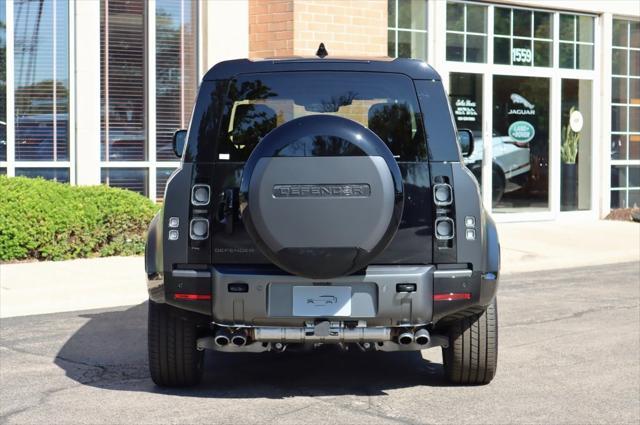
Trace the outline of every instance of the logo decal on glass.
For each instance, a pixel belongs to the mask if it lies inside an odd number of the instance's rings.
[[[583,117],[583,116],[580,111],[576,110],[575,110],[571,113],[569,123],[570,123],[570,127],[573,132],[578,133],[582,130],[584,122]]]
[[[525,121],[516,121],[509,126],[508,131],[509,136],[515,141],[520,142],[529,142],[534,138],[535,134],[535,128],[529,123]]]
[[[535,105],[533,104],[523,96],[513,92],[510,96],[511,101],[516,107],[509,110],[507,115],[536,115],[535,109]],[[518,108],[517,105],[521,105],[525,108]]]

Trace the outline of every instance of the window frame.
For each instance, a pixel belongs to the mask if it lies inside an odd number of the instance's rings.
[[[493,34],[491,39],[502,39],[509,40],[510,51],[508,64],[499,64],[495,62],[495,53],[491,64],[496,65],[527,67],[554,68],[554,37],[555,31],[554,18],[554,12],[544,10],[515,7],[501,6],[494,6],[493,11],[493,17],[495,22],[495,11],[496,7],[503,9],[508,10],[510,18],[508,35],[500,34],[495,34],[495,23],[492,30]],[[513,46],[514,40],[522,40],[531,42],[531,51],[532,55],[530,64],[514,64],[513,57]],[[528,12],[531,19],[530,37],[514,35],[514,11],[524,11]],[[551,26],[551,38],[546,38],[536,37],[535,32],[535,13],[545,13],[549,15]],[[550,59],[551,63],[547,66],[535,65],[535,42],[541,42],[550,44]]]
[[[5,84],[7,89],[6,94],[6,161],[0,161],[0,168],[7,177],[16,177],[16,169],[49,169],[54,171],[60,169],[66,169],[69,175],[69,183],[73,185],[76,183],[76,174],[72,165],[76,163],[75,136],[75,75],[76,71],[75,62],[75,51],[72,47],[72,43],[75,38],[75,17],[73,0],[56,0],[52,3],[66,2],[65,10],[67,18],[66,44],[67,48],[66,57],[64,61],[68,72],[67,77],[68,84],[67,105],[68,112],[67,125],[67,143],[68,159],[64,160],[16,160],[16,147],[15,138],[16,134],[15,99],[15,54],[16,50],[15,41],[15,3],[10,0],[5,0],[1,6],[5,6],[5,41],[6,75]]]
[[[147,196],[154,202],[160,200],[158,184],[158,170],[175,169],[180,166],[180,159],[170,160],[158,160],[156,138],[157,130],[156,101],[157,75],[156,59],[157,51],[156,22],[157,0],[145,0],[144,17],[144,24],[145,42],[144,46],[145,58],[144,74],[145,88],[145,116],[144,120],[146,159],[140,161],[100,160],[99,164],[101,180],[102,180],[102,170],[119,168],[126,169],[139,169],[146,170],[146,184],[145,191]],[[197,95],[197,85],[200,77],[202,28],[201,21],[202,8],[200,2],[196,0],[179,0],[185,2],[192,2],[192,15],[196,18],[193,22],[195,36],[194,67],[196,90]],[[192,105],[185,103],[184,108],[189,111]],[[185,122],[188,128],[189,122]]]
[[[573,67],[563,67],[560,63],[560,58],[558,58],[558,68],[565,69],[594,70],[595,64],[595,34],[596,18],[593,16],[577,13],[559,13],[560,19],[564,16],[570,16],[573,20],[573,40],[562,40],[558,35],[559,51],[561,45],[572,45],[574,53],[573,56]],[[580,16],[586,16],[591,18],[593,41],[591,42],[578,41],[578,22]],[[591,68],[582,68],[578,66],[578,50],[580,46],[591,46]],[[560,51],[557,53],[560,54]]]
[[[518,6],[518,8],[536,11],[552,12],[553,28],[553,67],[520,66],[493,64],[493,42],[489,42],[487,48],[487,63],[447,61],[443,54],[436,57],[433,63],[441,74],[443,86],[448,89],[450,72],[480,74],[483,78],[483,150],[485,158],[492,158],[493,150],[491,141],[493,86],[493,75],[518,75],[534,77],[545,77],[551,79],[549,153],[550,157],[549,180],[549,207],[548,211],[496,213],[494,217],[497,222],[508,222],[538,220],[554,220],[560,217],[590,217],[597,218],[605,207],[599,201],[608,193],[601,176],[597,171],[602,164],[606,164],[607,154],[599,143],[592,143],[591,152],[592,170],[591,187],[592,193],[590,210],[565,212],[560,212],[560,163],[561,127],[559,118],[562,79],[591,80],[593,93],[599,93],[604,81],[600,77],[603,70],[601,61],[604,47],[600,42],[606,21],[605,17],[589,13],[574,13],[594,17],[594,41],[595,39],[594,69],[589,70],[558,68],[559,11],[537,7]],[[605,112],[605,106],[599,97],[593,95],[591,109],[594,119],[591,131],[593,140],[600,139],[605,123],[601,118]],[[478,3],[488,7],[488,40],[492,41],[494,36],[494,8],[506,6],[500,3],[486,3],[471,0],[467,3]],[[492,161],[484,161],[482,175],[482,187],[491,187]],[[440,22],[446,22],[446,2],[434,2],[436,26]],[[485,190],[482,194],[483,203],[488,211],[492,212],[491,191]],[[444,36],[446,32],[445,24],[439,24],[438,39],[436,43],[445,43]],[[465,0],[449,0],[449,2],[465,2]]]
[[[611,39],[612,59],[614,50],[625,51],[626,55],[626,74],[615,74],[613,70],[613,63],[611,70],[611,86],[614,78],[623,78],[626,82],[626,102],[622,103],[613,101],[613,91],[611,94],[611,108],[616,107],[623,107],[627,110],[625,116],[626,126],[625,131],[611,129],[610,136],[621,136],[626,138],[626,158],[613,159],[609,155],[609,173],[610,177],[609,184],[610,196],[609,207],[612,206],[614,193],[624,192],[624,205],[617,208],[629,207],[630,191],[636,192],[640,192],[640,186],[630,186],[629,175],[629,167],[640,167],[640,158],[636,159],[631,159],[629,153],[630,136],[635,136],[640,137],[640,131],[631,131],[630,126],[631,107],[640,110],[640,105],[631,104],[631,80],[637,81],[640,88],[640,75],[632,76],[630,70],[631,65],[630,60],[631,52],[634,51],[640,55],[640,47],[631,47],[631,22],[640,22],[640,20],[623,17],[614,17],[612,20],[612,28],[616,21],[621,21],[625,23],[627,34],[627,39],[626,46],[614,45],[613,34]],[[625,170],[624,185],[614,186],[610,176],[614,168],[622,168]]]
[[[399,0],[386,0],[389,1],[393,1],[395,10],[395,19],[394,26],[389,26],[388,21],[387,22],[387,35],[393,34],[395,48],[393,57],[398,57],[399,45],[399,36],[401,32],[422,35],[425,37],[424,44],[425,47],[424,58],[416,58],[427,61],[431,52],[430,46],[429,31],[430,22],[429,19],[429,1],[423,0],[426,2],[425,9],[425,30],[417,29],[401,28],[399,25]],[[388,51],[388,47],[389,39],[387,42],[387,53]]]
[[[447,62],[482,64],[489,64],[489,35],[491,34],[489,26],[489,5],[480,3],[457,0],[449,0],[445,2],[448,9],[449,4],[459,4],[463,5],[463,30],[461,31],[448,29],[446,19],[444,24],[445,32],[445,44],[444,55]],[[486,24],[485,33],[471,32],[466,30],[468,26],[467,22],[468,18],[467,7],[469,4],[481,7],[483,7],[486,13]],[[484,37],[484,61],[479,62],[475,61],[467,61],[467,42],[468,36]],[[449,34],[461,35],[463,39],[463,43],[462,47],[463,57],[463,61],[452,60],[446,59],[448,46],[446,42]]]

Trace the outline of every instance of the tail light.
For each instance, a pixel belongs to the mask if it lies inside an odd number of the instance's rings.
[[[192,205],[197,206],[207,206],[210,202],[210,189],[209,185],[203,184],[196,184],[192,187],[191,200]]]
[[[436,301],[448,301],[467,300],[471,299],[471,293],[444,293],[442,294],[434,294],[433,298],[435,302]]]
[[[208,219],[204,218],[193,218],[190,223],[190,235],[191,239],[196,240],[203,240],[208,238],[209,230],[209,223]]]
[[[476,220],[474,216],[466,216],[464,221],[465,225],[465,238],[468,240],[475,240],[476,238],[476,229],[475,231]]]
[[[435,222],[435,234],[437,239],[442,240],[446,240],[453,239],[455,231],[454,228],[454,222],[451,218],[445,217],[438,217]]]
[[[209,294],[205,294],[185,293],[175,293],[174,295],[174,299],[177,300],[197,301],[200,300],[211,300],[212,296]]]
[[[450,205],[453,201],[452,187],[446,183],[440,183],[433,186],[433,192],[434,202],[436,206],[446,206]]]
[[[450,263],[456,261],[456,249],[455,236],[456,232],[455,213],[455,204],[452,183],[452,178],[449,167],[444,167],[435,170],[432,182],[432,191],[434,219],[433,225],[434,241],[433,239],[434,251],[433,259],[435,263]]]

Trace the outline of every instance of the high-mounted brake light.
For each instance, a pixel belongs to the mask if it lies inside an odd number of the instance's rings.
[[[450,301],[463,300],[467,300],[471,299],[471,294],[469,293],[445,293],[443,294],[434,294],[433,298],[435,302],[436,301]]]
[[[210,294],[204,294],[182,293],[175,293],[174,295],[174,299],[177,300],[187,300],[191,301],[202,300],[211,300],[212,298]]]

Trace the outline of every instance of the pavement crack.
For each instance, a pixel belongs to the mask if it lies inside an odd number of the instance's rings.
[[[553,341],[561,340],[568,337],[574,337],[593,333],[589,329],[588,331],[578,332],[573,332],[565,333],[555,336],[551,337],[547,337],[540,339],[535,339],[524,343],[513,345],[504,344],[504,349],[513,349],[520,348],[533,345],[539,345],[543,343],[547,343]]]
[[[144,365],[126,364],[98,364],[64,357],[60,355],[53,356],[53,362],[64,362],[78,367],[79,371],[75,373],[68,369],[63,368],[68,376],[84,385],[88,385],[95,384],[102,381],[109,382],[121,382],[130,380],[145,379],[149,376],[147,372],[141,372],[141,370],[146,370]],[[22,349],[11,346],[0,345],[0,348],[16,353],[21,354],[30,355],[51,361],[51,357],[46,355],[35,353]]]
[[[298,413],[307,409],[311,407],[317,403],[313,402],[302,407],[286,411],[287,412],[280,413],[273,416],[268,420],[264,422],[269,423],[278,418],[280,418],[296,413]]]
[[[105,366],[94,364],[92,364],[76,360],[69,359],[58,355],[54,359],[59,360],[69,363],[77,365],[90,367],[99,368],[103,370],[106,370]]]
[[[55,394],[70,389],[74,388],[78,386],[77,384],[72,384],[71,386],[59,387],[50,389],[42,390],[37,399],[34,403],[29,404],[28,406],[10,411],[1,415],[0,416],[0,423],[8,423],[11,418],[19,415],[24,412],[37,407],[41,406],[46,403],[49,398]]]
[[[338,406],[348,411],[355,412],[366,415],[372,417],[376,419],[382,419],[405,425],[414,425],[417,423],[408,419],[400,417],[394,417],[387,414],[374,407],[372,408],[370,403],[363,409],[352,405],[348,403],[342,402],[338,400],[334,396],[330,399],[326,400],[321,398],[317,398],[318,401],[328,404],[332,406]],[[367,395],[370,397],[370,394]]]
[[[541,320],[530,320],[521,322],[517,322],[509,324],[501,324],[500,327],[508,328],[526,326],[550,323],[579,318],[588,314],[602,312],[600,311],[622,310],[626,310],[631,309],[638,308],[638,305],[627,305],[614,307],[611,306],[597,307],[575,312],[569,315],[554,317]]]
[[[13,410],[8,412],[1,415],[0,416],[0,423],[8,423],[9,419],[22,413],[29,410],[34,407],[40,404],[40,399],[42,398],[39,398],[37,402],[25,407]]]
[[[45,355],[18,348],[14,346],[8,346],[4,344],[0,344],[0,348],[1,348],[20,354],[29,355],[42,358],[49,360],[50,360],[50,356]]]

